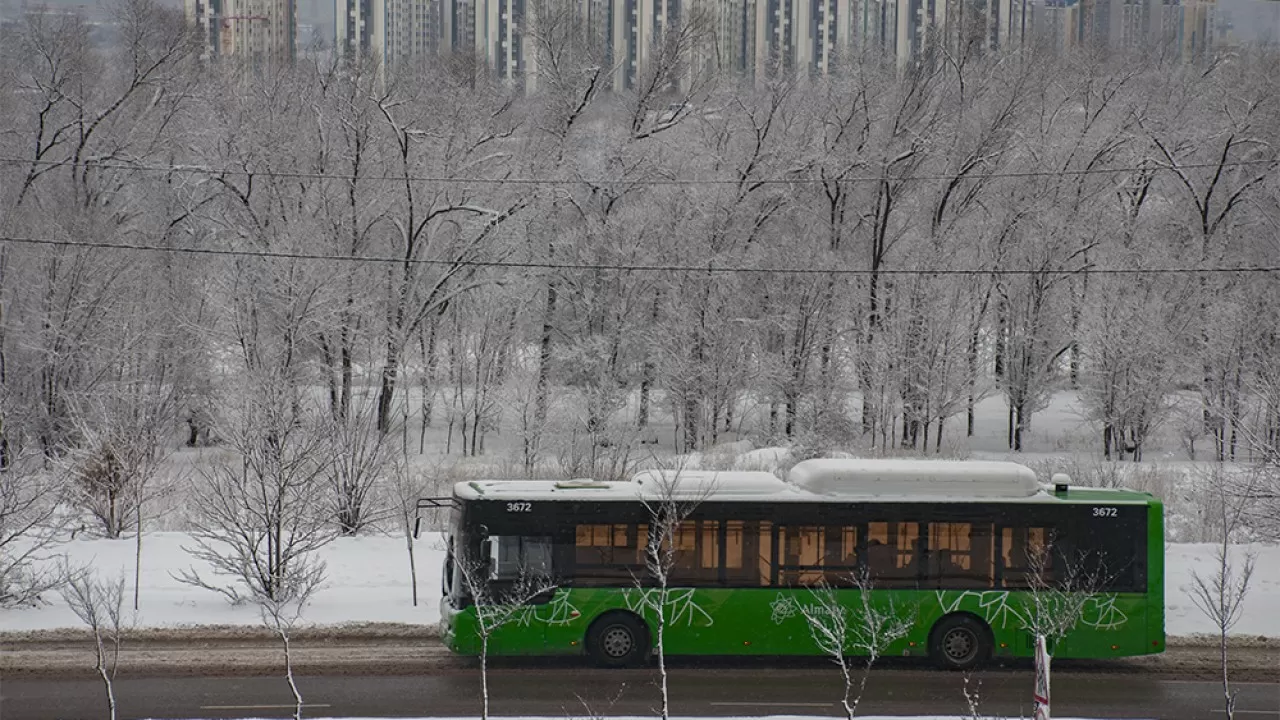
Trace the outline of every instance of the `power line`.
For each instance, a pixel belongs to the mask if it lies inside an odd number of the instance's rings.
[[[361,175],[271,170],[256,171],[181,164],[161,165],[112,161],[100,162],[86,161],[85,165],[100,169],[218,176],[282,178],[411,182],[442,184],[550,186],[623,184],[646,186],[735,185],[744,182],[752,185],[793,184],[846,184],[877,183],[884,180],[903,181],[948,181],[962,179],[1069,177],[1194,169],[1214,169],[1278,164],[1273,160],[1240,160],[1225,162],[1190,163],[1179,165],[1129,166],[1109,168],[1087,168],[1076,170],[1008,171],[977,174],[932,174],[891,176],[887,177],[863,175],[840,178],[772,178],[750,179],[724,178],[693,179],[683,178],[658,178],[631,180],[612,178],[549,178],[527,177],[499,178],[427,176],[423,175]],[[18,158],[0,157],[0,164],[57,167],[72,164],[65,161],[30,160]]]
[[[839,275],[866,276],[874,272],[867,269],[794,267],[766,267],[695,265],[652,265],[608,263],[600,264],[523,261],[478,260],[409,259],[385,256],[347,256],[274,251],[248,251],[214,248],[170,247],[136,244],[117,244],[102,242],[84,242],[25,237],[0,236],[0,242],[30,245],[143,252],[331,262],[457,266],[515,270],[562,270],[640,272],[681,272],[705,274],[758,274]],[[1068,275],[1078,274],[1135,276],[1146,275],[1263,274],[1280,273],[1280,266],[1257,267],[1217,267],[1197,268],[1175,267],[1149,268],[1110,268],[1088,267],[1076,269],[971,269],[949,268],[923,269],[879,269],[876,274],[884,276],[995,276]]]

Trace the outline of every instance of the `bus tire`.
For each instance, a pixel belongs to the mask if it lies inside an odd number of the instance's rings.
[[[935,624],[930,635],[930,657],[944,669],[965,671],[977,668],[985,664],[990,658],[993,644],[991,631],[985,622],[972,615],[965,613],[955,613],[944,617]]]
[[[610,612],[599,617],[589,627],[586,637],[586,648],[589,656],[598,666],[610,668],[631,667],[641,664],[650,652],[649,634],[646,625],[636,615],[625,612]]]

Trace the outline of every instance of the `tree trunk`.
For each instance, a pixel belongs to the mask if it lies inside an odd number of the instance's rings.
[[[868,305],[867,328],[864,337],[863,353],[869,355],[874,352],[874,346],[878,337],[880,304],[879,270],[881,258],[873,253],[870,274],[868,280]],[[875,425],[875,408],[870,400],[873,380],[871,364],[864,361],[860,363],[860,383],[863,396],[861,419],[863,434],[874,433]]]
[[[288,631],[280,627],[278,631],[282,638],[285,660],[287,681],[295,700],[295,720],[301,720],[302,713],[303,699],[296,684],[292,668],[291,646]]]
[[[1001,298],[997,303],[997,327],[994,354],[994,376],[1002,379],[1005,375],[1005,364],[1007,349],[1006,343],[1007,323],[1007,310],[1005,301]]]
[[[418,587],[415,556],[413,531],[406,531],[406,540],[410,570],[411,578],[411,589],[413,606],[417,608],[418,602]],[[450,578],[445,578],[446,582],[450,581]]]
[[[1016,452],[1021,452],[1023,449],[1023,435],[1026,419],[1025,402],[1020,400],[1017,407],[1014,429],[1014,445],[1012,449]]]
[[[650,396],[656,370],[656,365],[653,359],[652,348],[647,348],[641,374],[638,421],[638,427],[642,429],[648,427],[650,408]],[[650,328],[656,328],[659,321],[661,292],[655,292],[650,317]]]
[[[339,410],[339,402],[340,392],[334,366],[335,362],[332,350],[325,334],[320,332],[318,339],[328,392],[331,414],[335,417],[340,417]]]
[[[698,444],[698,418],[700,411],[700,407],[698,399],[692,391],[686,390],[681,416],[681,426],[683,430],[683,452],[690,452],[696,449]]]
[[[388,342],[387,357],[381,374],[380,389],[377,404],[377,430],[384,434],[390,432],[390,425],[393,401],[399,367],[399,351],[393,342]]]
[[[346,419],[349,415],[352,401],[353,385],[353,357],[350,334],[345,326],[341,332],[340,362],[341,366],[341,386],[339,400],[339,419]]]
[[[135,565],[134,588],[134,610],[138,611],[140,600],[140,583],[142,552],[142,534],[143,530],[141,493],[140,492],[135,505],[136,515],[136,522]]]
[[[639,390],[639,403],[638,410],[637,427],[641,429],[647,428],[649,423],[651,389],[653,380],[654,364],[647,359],[643,365],[640,385]]]
[[[540,344],[538,372],[536,382],[534,407],[533,438],[527,432],[524,441],[524,454],[526,467],[530,467],[536,459],[538,448],[537,438],[541,437],[546,422],[549,409],[549,392],[553,342],[554,322],[558,299],[558,287],[554,280],[549,280],[544,308]]]
[[[798,412],[798,400],[794,391],[788,391],[785,395],[785,410],[784,431],[786,438],[793,438],[795,434],[796,419]]]
[[[489,716],[489,696],[487,678],[487,661],[488,635],[485,628],[481,628],[481,650],[480,657],[482,688],[482,715],[481,720],[488,720]]]
[[[976,385],[978,370],[978,353],[980,341],[980,330],[976,325],[970,337],[966,355],[968,376],[968,391],[966,409],[966,437],[972,438],[974,436],[975,428]]]
[[[106,652],[103,643],[101,628],[95,623],[93,629],[97,650],[97,669],[100,677],[103,681],[106,695],[108,714],[108,720],[116,720],[117,714],[117,708],[112,679],[112,674],[109,670]]]
[[[1231,387],[1230,418],[1231,433],[1230,438],[1230,460],[1234,462],[1237,456],[1239,425],[1239,420],[1242,414],[1241,401],[1243,383],[1241,366],[1238,362],[1235,368],[1233,382]]]
[[[432,422],[434,410],[434,393],[431,386],[437,369],[436,344],[436,322],[431,322],[427,328],[419,332],[419,338],[420,350],[423,358],[424,370],[420,383],[420,408],[421,412],[419,436],[419,454],[423,454],[425,450],[425,439],[427,430]]]

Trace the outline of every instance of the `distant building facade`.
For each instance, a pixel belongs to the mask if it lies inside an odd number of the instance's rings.
[[[337,0],[335,10],[335,32],[334,43],[339,52],[347,56],[369,56],[388,66],[393,66],[454,47],[448,37],[450,28],[445,24],[446,16],[454,4],[445,0]]]
[[[204,57],[236,57],[252,67],[263,67],[278,63],[292,62],[296,58],[297,29],[295,0],[185,0],[185,11],[188,23],[196,27],[204,49]]]
[[[867,53],[889,56],[904,65],[918,59],[934,43],[957,43],[978,34],[983,47],[994,51],[1034,42],[1064,49],[1090,45],[1115,49],[1140,48],[1159,42],[1190,59],[1211,52],[1227,33],[1215,0],[335,0],[334,48],[343,55],[372,57],[389,68],[447,52],[471,54],[497,77],[531,90],[538,84],[538,50],[533,39],[539,2],[557,2],[557,11],[574,12],[577,24],[609,73],[608,82],[616,91],[632,88],[641,81],[666,33],[676,31],[695,16],[707,22],[704,39],[688,49],[687,72],[722,71],[759,79],[777,72],[816,76],[837,72],[845,59]],[[189,20],[198,27],[208,56],[236,56],[262,63],[296,56],[296,0],[185,0]]]

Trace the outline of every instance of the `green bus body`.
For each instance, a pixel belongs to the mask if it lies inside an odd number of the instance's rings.
[[[873,519],[886,518],[905,526],[919,522],[919,536],[927,536],[929,523],[972,522],[995,538],[1010,537],[1000,529],[1032,523],[1052,529],[1056,541],[1066,547],[1087,547],[1105,554],[1124,579],[1091,594],[1077,623],[1052,647],[1055,658],[1105,658],[1158,653],[1164,650],[1164,553],[1162,504],[1147,493],[1072,488],[1033,505],[977,501],[965,503],[703,503],[690,518],[706,517],[711,527],[723,527],[724,518],[742,518],[774,528],[804,523],[811,525],[847,524],[846,531],[864,540]],[[468,499],[455,496],[445,596],[441,604],[442,642],[457,654],[475,655],[482,651],[475,612],[459,589],[452,546],[476,548],[483,535],[549,536],[556,540],[556,588],[491,633],[487,649],[490,655],[576,655],[584,652],[592,622],[608,613],[629,613],[644,620],[651,639],[658,635],[653,599],[661,590],[639,573],[640,580],[595,581],[585,588],[575,577],[571,556],[574,525],[596,522],[643,522],[645,509],[639,502],[627,503],[537,499],[513,502],[509,493],[486,500],[483,492]],[[819,607],[812,591],[783,581],[785,571],[763,569],[746,586],[726,580],[726,571],[694,586],[668,585],[663,651],[670,655],[821,655],[803,611]],[[998,551],[996,558],[991,578],[957,588],[919,568],[909,587],[871,590],[870,603],[912,620],[912,631],[884,653],[895,656],[925,656],[931,654],[931,633],[942,618],[967,613],[989,629],[989,654],[998,657],[1031,657],[1034,641],[1026,626],[1034,595],[1027,590],[1005,587]],[[862,607],[859,588],[836,589],[838,602],[852,609]]]

